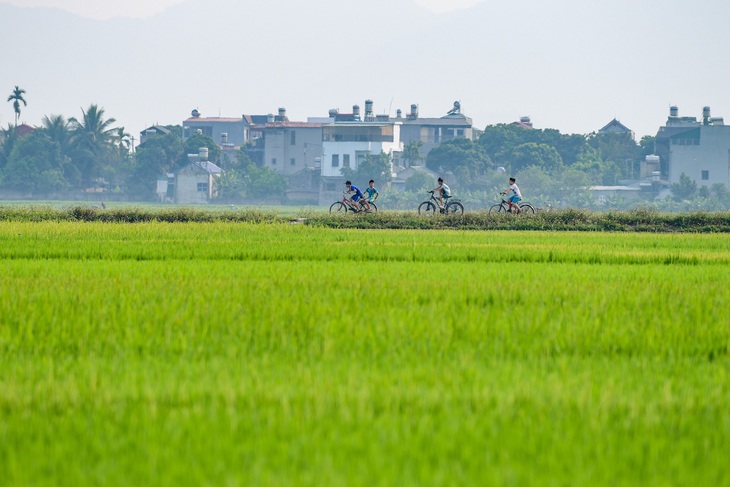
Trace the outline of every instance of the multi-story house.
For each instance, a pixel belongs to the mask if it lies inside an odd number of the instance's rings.
[[[404,148],[399,134],[403,120],[393,119],[386,115],[375,115],[373,111],[373,101],[367,100],[365,104],[365,115],[361,119],[359,106],[355,105],[352,114],[341,114],[335,110],[329,112],[333,122],[322,127],[321,181],[320,196],[320,204],[325,204],[339,197],[346,179],[342,172],[343,168],[357,169],[368,156],[379,157],[381,153],[386,153],[396,160]],[[355,184],[365,185],[366,181],[356,181]]]
[[[257,137],[255,146],[261,147],[261,164],[272,169],[285,176],[288,181],[288,188],[287,193],[290,200],[303,200],[316,201],[319,189],[320,167],[322,152],[322,123],[317,123],[282,121],[274,121],[255,126]]]
[[[191,112],[191,117],[183,121],[183,138],[184,140],[198,133],[207,136],[211,138],[220,145],[224,143],[239,146],[243,145],[249,138],[249,132],[251,124],[250,120],[244,116],[227,118],[223,117],[202,117],[199,111],[196,109]]]
[[[406,117],[402,117],[402,112],[398,109],[395,120],[401,123],[400,134],[404,147],[413,142],[421,142],[422,144],[419,150],[420,155],[425,158],[429,151],[443,142],[456,138],[474,139],[474,132],[472,119],[461,114],[461,104],[455,101],[454,106],[445,116],[436,118],[424,118],[419,116],[418,105],[412,103],[410,112]],[[405,161],[406,165],[410,165],[410,161]]]
[[[730,188],[730,126],[726,126],[722,118],[711,117],[710,107],[704,107],[701,121],[694,117],[680,117],[676,106],[672,106],[666,125],[660,128],[655,138],[655,153],[659,156],[662,175],[667,177],[669,183],[678,183],[683,172],[701,186],[709,187],[718,182]]]

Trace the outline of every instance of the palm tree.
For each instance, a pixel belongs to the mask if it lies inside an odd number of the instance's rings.
[[[70,147],[71,139],[71,134],[69,121],[66,120],[63,115],[51,115],[50,117],[45,115],[42,121],[43,128],[51,140],[57,144],[63,155],[67,155]]]
[[[42,129],[55,146],[58,151],[64,170],[67,181],[77,183],[79,178],[78,171],[72,163],[71,131],[69,121],[65,119],[63,115],[44,116],[42,123]]]
[[[7,100],[8,102],[13,101],[13,106],[15,113],[15,126],[17,127],[20,114],[21,111],[20,106],[21,101],[25,107],[27,103],[23,96],[26,92],[25,90],[20,88],[16,85],[14,88],[13,93],[9,96]]]
[[[131,135],[125,131],[125,127],[119,127],[113,130],[113,144],[117,147],[119,155],[122,157],[126,157],[130,154],[131,140]]]
[[[81,173],[85,184],[90,184],[95,178],[100,176],[101,169],[105,165],[114,146],[114,135],[115,129],[110,126],[116,122],[115,118],[104,119],[104,109],[92,104],[85,112],[82,108],[82,120],[74,118],[69,119],[72,135],[71,141],[74,152],[74,163]]]
[[[14,127],[9,124],[7,129],[0,129],[0,169],[6,166],[15,143],[17,140],[17,133]]]

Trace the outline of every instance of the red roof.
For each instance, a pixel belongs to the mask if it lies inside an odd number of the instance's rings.
[[[240,118],[235,118],[213,117],[208,117],[204,118],[200,117],[191,117],[183,122],[198,122],[203,123],[214,122],[218,123],[222,122],[227,123],[242,123],[244,119]]]
[[[15,130],[17,136],[22,137],[27,135],[31,133],[35,130],[35,128],[26,124],[22,124],[17,126]]]

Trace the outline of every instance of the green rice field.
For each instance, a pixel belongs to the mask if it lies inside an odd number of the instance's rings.
[[[338,229],[289,223],[114,223],[53,221],[25,222],[0,221],[0,485],[299,486],[447,485],[550,486],[587,485],[730,485],[730,239],[727,234]]]

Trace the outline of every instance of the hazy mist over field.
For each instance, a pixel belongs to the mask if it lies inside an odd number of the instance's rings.
[[[52,8],[23,8],[0,2],[0,32],[5,43],[0,74],[3,102],[16,84],[26,90],[27,107],[23,107],[19,121],[38,126],[45,114],[80,115],[80,109],[96,102],[132,134],[153,123],[178,124],[196,107],[205,116],[263,114],[285,107],[293,120],[326,115],[329,108],[346,110],[370,97],[378,113],[391,113],[417,103],[423,116],[442,116],[457,99],[476,127],[517,120],[521,115],[531,116],[536,128],[555,128],[565,133],[590,133],[616,117],[640,136],[654,134],[667,117],[669,104],[677,104],[682,115],[699,116],[703,105],[712,106],[713,115],[730,117],[730,104],[726,88],[730,67],[724,62],[729,44],[725,25],[730,6],[718,0],[703,0],[690,5],[676,0],[597,3],[574,0],[509,2],[485,1],[460,10],[437,11],[413,0],[339,0],[256,2],[224,0],[201,2],[184,0],[148,17],[97,20]],[[0,125],[14,122],[11,103],[0,104]]]

